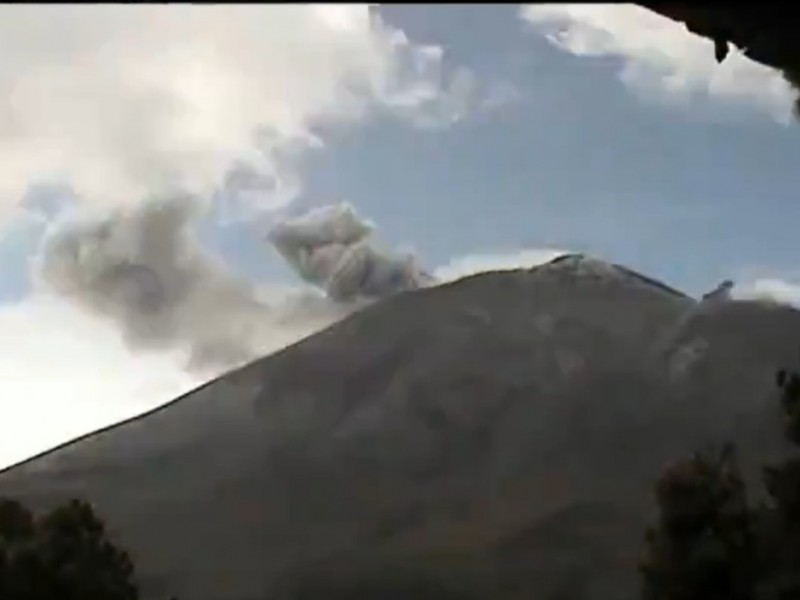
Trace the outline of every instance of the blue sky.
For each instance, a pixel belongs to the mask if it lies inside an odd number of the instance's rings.
[[[518,19],[516,6],[391,7],[383,13],[415,38],[442,44],[456,62],[470,65],[482,77],[507,78],[519,92],[516,102],[445,131],[421,132],[383,121],[351,133],[328,152],[316,156],[309,171],[309,195],[346,198],[380,224],[382,233],[394,243],[412,242],[429,263],[437,265],[453,255],[540,246],[579,248],[639,268],[695,293],[716,284],[717,280],[757,265],[785,271],[794,268],[800,175],[795,158],[800,155],[800,125],[786,127],[757,112],[724,105],[670,109],[643,101],[619,83],[617,61],[576,57],[552,47],[543,36],[526,30]],[[692,110],[724,114],[695,115]]]
[[[387,6],[380,10],[387,22],[405,31],[412,40],[443,46],[448,63],[468,66],[479,80],[514,88],[514,99],[500,108],[474,115],[455,126],[431,131],[412,128],[389,116],[327,134],[325,149],[311,153],[304,163],[304,190],[297,204],[347,200],[380,226],[381,235],[389,244],[413,246],[427,264],[436,265],[461,254],[504,251],[541,246],[584,250],[640,269],[696,294],[722,278],[760,270],[793,274],[800,171],[794,165],[800,150],[799,125],[785,125],[761,112],[722,101],[696,101],[688,106],[670,107],[640,97],[619,81],[621,58],[575,56],[550,44],[543,34],[525,26],[515,5],[416,6]],[[241,270],[258,278],[293,277],[276,257],[263,251],[262,232],[246,224],[208,226],[210,243]],[[13,298],[25,293],[28,258],[34,252],[45,227],[25,221],[9,227],[0,240],[3,276],[0,297]]]
[[[451,62],[470,66],[479,79],[508,83],[517,91],[513,102],[444,130],[420,131],[387,117],[328,138],[328,147],[308,159],[302,202],[347,200],[380,226],[382,236],[393,245],[412,245],[428,264],[435,265],[462,254],[505,251],[540,246],[582,250],[641,269],[692,293],[700,293],[723,278],[763,270],[793,274],[800,176],[795,157],[800,155],[800,125],[785,125],[760,112],[722,102],[698,102],[687,107],[666,107],[640,98],[618,80],[619,60],[577,57],[553,47],[542,34],[526,29],[513,5],[484,6],[474,5],[429,7],[423,5],[384,7],[381,13],[415,40],[443,45]],[[233,227],[217,234],[220,249],[253,275],[265,277],[288,273],[278,260],[267,266],[254,237],[241,238]]]
[[[778,75],[733,53],[722,66],[714,65],[712,46],[677,25],[630,6],[562,5],[528,11],[516,5],[417,5],[380,7],[380,23],[365,20],[366,10],[354,6],[317,13],[310,7],[240,17],[218,6],[212,19],[185,25],[188,7],[123,13],[113,7],[83,14],[65,12],[77,36],[54,41],[38,20],[4,7],[0,82],[20,89],[18,139],[0,143],[0,158],[14,167],[0,195],[0,237],[0,334],[20,336],[26,322],[71,320],[71,305],[34,289],[35,259],[46,230],[59,227],[61,215],[88,208],[99,213],[137,202],[164,173],[177,173],[211,198],[213,177],[225,171],[245,134],[265,124],[300,144],[275,143],[269,172],[288,183],[288,193],[250,218],[219,218],[231,207],[220,206],[196,227],[200,241],[242,276],[263,285],[298,284],[296,277],[264,243],[265,227],[279,215],[296,214],[307,208],[345,200],[378,226],[380,239],[393,248],[410,249],[431,269],[463,256],[508,255],[544,247],[581,251],[630,266],[695,295],[730,277],[751,290],[781,287],[788,299],[799,298],[800,266],[795,258],[800,186],[800,125],[788,119],[791,95]],[[45,434],[33,445],[0,447],[8,460],[149,406],[196,382],[170,358],[132,356],[105,322],[96,346],[109,357],[108,372],[121,373],[118,393],[128,401],[100,411],[94,403],[70,427]],[[180,100],[162,113],[125,94],[143,73],[162,94]],[[169,41],[174,34],[209,60],[191,64]],[[224,18],[245,42],[231,45],[209,24]],[[61,338],[65,349],[89,321],[78,312]],[[108,64],[85,53],[113,42],[120,48]],[[159,392],[149,399],[129,381],[133,363],[143,370],[135,378]],[[30,356],[45,356],[53,330],[29,334],[40,343]],[[15,375],[14,390],[32,390],[39,374]],[[77,191],[74,199],[41,183],[52,179]],[[342,95],[341,80],[370,93]],[[85,84],[97,95],[85,110]],[[76,399],[89,392],[71,380]],[[80,348],[91,366],[91,343]],[[250,21],[261,23],[267,32],[250,30]],[[117,88],[119,71],[131,78]],[[42,395],[35,411],[51,404]],[[217,54],[203,54],[214,42]]]

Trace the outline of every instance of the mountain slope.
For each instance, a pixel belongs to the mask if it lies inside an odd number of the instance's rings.
[[[371,307],[294,346],[230,374],[149,415],[86,438],[0,473],[0,495],[15,495],[39,507],[76,495],[90,498],[135,554],[148,592],[198,600],[263,600],[267,598],[417,598],[426,597],[627,598],[636,594],[635,560],[650,505],[650,485],[666,461],[712,440],[735,439],[753,451],[755,460],[781,450],[773,386],[773,369],[794,359],[793,343],[800,339],[800,312],[743,301],[709,307],[632,271],[582,256],[568,256],[528,271],[483,274],[440,287],[402,294]]]

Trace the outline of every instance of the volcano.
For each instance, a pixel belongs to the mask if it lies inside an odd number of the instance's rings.
[[[631,599],[638,596],[637,562],[646,525],[653,516],[652,485],[665,463],[723,440],[738,444],[747,476],[757,475],[759,465],[784,453],[774,370],[793,363],[800,334],[800,312],[782,305],[751,301],[700,302],[659,282],[622,267],[579,255],[569,255],[531,269],[475,275],[446,285],[409,291],[387,298],[286,349],[230,373],[150,413],[84,437],[0,473],[0,495],[15,497],[40,510],[74,497],[90,499],[137,564],[145,598],[177,596],[185,600],[362,599],[426,598]]]

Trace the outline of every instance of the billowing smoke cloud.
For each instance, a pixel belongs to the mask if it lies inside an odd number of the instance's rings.
[[[196,203],[188,198],[176,198],[163,202],[152,202],[136,208],[121,209],[101,219],[90,219],[61,225],[46,242],[40,257],[39,274],[44,283],[91,313],[110,319],[118,325],[127,343],[134,348],[156,350],[179,349],[187,351],[188,366],[193,370],[218,372],[289,344],[335,321],[354,309],[357,305],[332,302],[313,290],[289,291],[261,288],[233,273],[227,266],[203,249],[194,234],[193,224],[200,213]]]
[[[201,245],[194,232],[203,206],[190,196],[178,196],[120,209],[102,216],[60,223],[46,239],[37,261],[40,282],[77,306],[116,325],[127,345],[136,350],[185,352],[187,369],[202,376],[211,376],[294,343],[374,301],[396,293],[432,285],[483,270],[529,266],[549,260],[559,253],[555,250],[525,251],[506,256],[473,256],[438,269],[433,277],[420,267],[413,256],[391,253],[377,244],[374,225],[362,219],[350,205],[342,204],[317,208],[300,217],[277,222],[265,237],[308,286],[288,288],[258,285],[238,275]]]
[[[185,348],[192,369],[217,369],[235,364],[297,340],[349,312],[364,298],[373,298],[403,286],[407,263],[378,250],[371,240],[350,245],[319,279],[307,279],[324,290],[284,291],[263,288],[238,277],[201,247],[192,230],[200,209],[192,196],[210,199],[221,219],[248,219],[291,202],[301,190],[303,157],[325,143],[319,136],[326,125],[354,125],[375,114],[388,114],[418,126],[451,125],[475,108],[480,94],[469,69],[447,65],[440,46],[415,43],[370,6],[155,6],[34,6],[0,7],[0,44],[4,57],[0,87],[7,92],[0,101],[0,159],[8,171],[0,184],[0,227],[32,184],[52,183],[68,188],[75,203],[108,216],[60,226],[47,242],[40,258],[40,278],[50,287],[92,313],[117,322],[126,341],[137,349]],[[310,252],[316,262],[335,253],[331,245]],[[141,197],[187,197],[141,206]]]
[[[217,373],[292,343],[328,325],[377,298],[435,282],[417,266],[412,256],[398,256],[378,248],[372,236],[373,226],[361,219],[348,204],[316,209],[305,216],[276,224],[267,237],[303,280],[317,287],[285,290],[255,285],[232,272],[230,268],[203,248],[193,231],[201,211],[198,203],[189,197],[179,197],[121,209],[102,217],[61,224],[45,242],[39,261],[39,277],[46,285],[88,311],[117,323],[127,344],[138,350],[185,350],[189,369],[203,373]]]
[[[269,232],[268,239],[302,279],[323,289],[331,299],[339,301],[353,300],[359,298],[378,298],[402,291],[419,288],[434,283],[434,279],[418,267],[412,255],[397,256],[379,248],[372,238],[374,226],[358,217],[350,205],[342,204],[316,209],[299,218],[280,223]]]

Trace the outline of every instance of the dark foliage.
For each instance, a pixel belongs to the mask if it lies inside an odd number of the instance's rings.
[[[127,553],[114,545],[107,537],[105,527],[88,503],[74,500],[37,519],[19,502],[0,499],[0,598],[20,600],[138,600],[139,596],[134,580],[134,567]]]
[[[744,486],[731,448],[725,448],[718,457],[697,455],[675,464],[664,473],[657,485],[656,495],[660,516],[658,524],[646,533],[646,553],[641,565],[644,582],[644,597],[648,600],[746,600],[752,598],[755,550]]]
[[[759,523],[761,558],[761,574],[758,600],[779,600],[800,598],[800,457],[792,456],[779,465],[764,467],[763,477],[768,500],[759,510],[757,517]],[[785,436],[796,446],[800,446],[800,375],[795,372],[779,371],[776,381],[781,391],[781,403],[784,416]]]
[[[737,467],[732,448],[725,448],[718,458],[698,455],[675,464],[663,473],[656,487],[656,498],[659,514],[658,524],[648,530],[645,539],[645,553],[640,566],[643,579],[643,595],[646,600],[800,600],[800,457],[793,455],[780,464],[763,468],[763,479],[767,500],[752,508],[747,505],[744,483]],[[782,370],[777,373],[776,382],[780,390],[785,437],[796,446],[800,446],[800,374]]]

